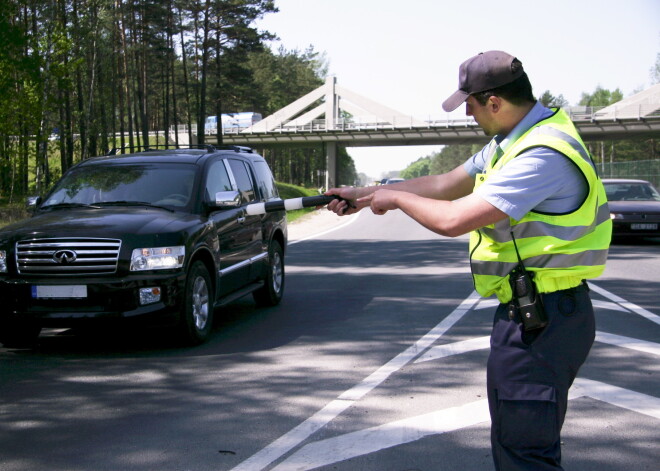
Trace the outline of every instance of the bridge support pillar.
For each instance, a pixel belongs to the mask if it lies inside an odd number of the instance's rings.
[[[325,142],[326,156],[326,177],[325,186],[326,190],[337,186],[337,143],[333,142]]]

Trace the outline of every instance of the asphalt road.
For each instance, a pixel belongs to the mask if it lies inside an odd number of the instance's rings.
[[[290,245],[287,255],[287,288],[282,304],[275,308],[260,310],[247,298],[219,311],[212,341],[192,350],[173,347],[167,333],[159,330],[86,332],[46,330],[36,351],[0,349],[0,471],[183,471],[336,470],[383,471],[492,470],[484,375],[494,300],[475,297],[466,257],[467,238],[449,239],[431,234],[396,211],[380,218],[364,211],[337,229]],[[597,315],[598,339],[575,384],[563,433],[564,468],[579,471],[655,470],[660,459],[660,307],[660,241],[613,245],[606,274],[591,284]]]

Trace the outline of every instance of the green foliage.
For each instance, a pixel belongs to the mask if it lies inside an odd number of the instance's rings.
[[[338,169],[337,174],[337,185],[347,185],[352,186],[358,184],[358,177],[356,168],[353,160],[347,152],[345,148],[339,148],[337,154],[337,163]]]
[[[400,173],[401,178],[408,179],[416,178],[421,176],[425,176],[430,174],[430,167],[432,158],[428,156],[419,159],[411,164],[405,169]]]
[[[599,162],[606,162],[640,160],[649,159],[651,160],[660,158],[660,149],[654,139],[630,139],[615,141],[610,141],[588,142],[587,146],[594,159]],[[579,105],[588,106],[602,107],[611,105],[623,99],[623,94],[618,88],[613,91],[608,90],[598,86],[592,94],[583,93]]]
[[[549,107],[554,107],[563,108],[568,106],[569,102],[561,94],[557,96],[552,95],[552,93],[547,89],[539,98],[539,100],[544,106]]]
[[[258,93],[263,97],[265,106],[262,111],[266,114],[273,113],[323,84],[323,79],[327,73],[327,65],[324,55],[317,52],[311,46],[303,52],[296,50],[288,51],[281,47],[276,55],[269,50],[252,53],[249,57],[249,66],[253,74]]]
[[[280,198],[285,199],[295,198],[309,196],[314,196],[319,194],[318,191],[286,183],[276,182],[276,184]],[[304,209],[295,210],[287,212],[287,219],[289,223],[293,222],[306,214],[314,211],[314,208],[302,208]]]
[[[656,60],[655,65],[651,68],[650,72],[651,82],[652,84],[656,84],[660,83],[660,54],[659,52],[656,56]]]
[[[281,199],[286,199],[317,195],[318,191],[310,189],[295,185],[280,182],[275,182]]]
[[[459,145],[445,146],[440,153],[433,154],[430,169],[430,174],[437,174],[446,173],[461,165],[471,156],[480,150],[483,146],[483,144],[476,144],[468,145],[463,144]]]
[[[80,160],[105,153],[110,148],[142,145],[154,142],[153,132],[181,124],[197,134],[207,116],[230,112],[253,111],[268,115],[323,84],[327,69],[326,57],[313,49],[271,52],[264,44],[273,34],[258,29],[254,20],[278,11],[273,0],[172,0],[131,2],[127,0],[64,0],[41,2],[30,0],[0,0],[0,184],[0,194],[19,201],[27,194],[42,193],[65,171]],[[325,157],[320,147],[316,149],[273,150],[269,155],[277,179],[314,186],[320,181],[319,169],[325,169]],[[340,180],[354,181],[354,163],[347,155],[340,155]]]
[[[598,86],[593,93],[590,94],[583,91],[579,104],[583,106],[607,106],[617,102],[623,99],[623,93],[618,88],[613,91],[608,90]]]

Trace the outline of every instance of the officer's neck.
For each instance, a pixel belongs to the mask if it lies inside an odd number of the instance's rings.
[[[520,123],[531,110],[534,107],[535,103],[526,103],[522,105],[515,105],[502,99],[502,104],[500,112],[499,121],[500,126],[498,130],[497,135],[505,137]]]

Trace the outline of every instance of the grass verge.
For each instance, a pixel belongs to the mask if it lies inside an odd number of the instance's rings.
[[[314,196],[319,194],[317,190],[309,189],[294,185],[283,183],[276,183],[280,197],[280,198],[285,199],[302,197],[307,196]],[[303,209],[288,211],[287,214],[287,219],[288,223],[292,223],[307,214],[314,211],[314,208],[303,208]]]

